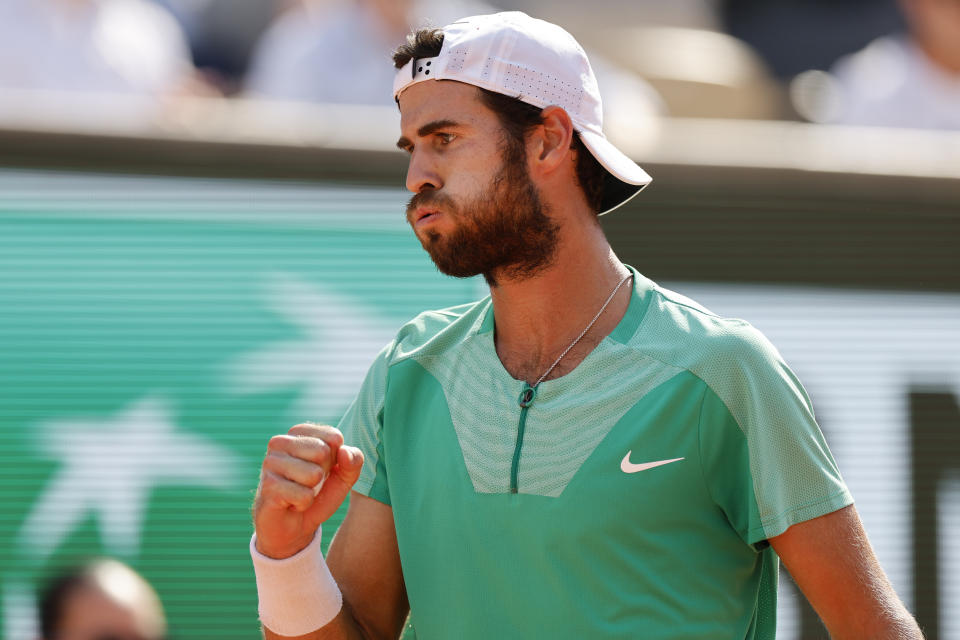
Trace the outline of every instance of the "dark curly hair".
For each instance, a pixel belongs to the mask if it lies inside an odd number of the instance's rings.
[[[477,87],[481,102],[496,114],[505,132],[508,158],[525,158],[525,135],[542,122],[542,109],[516,98]],[[570,147],[577,152],[576,173],[578,181],[589,205],[595,213],[600,211],[606,181],[610,176],[585,146],[579,136],[574,136]],[[399,46],[393,54],[395,68],[400,69],[411,59],[434,57],[440,53],[444,39],[443,30],[436,28],[422,28],[408,35],[406,43]]]

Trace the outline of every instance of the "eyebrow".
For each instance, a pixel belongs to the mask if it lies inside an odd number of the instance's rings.
[[[462,126],[462,124],[453,120],[447,119],[442,119],[427,123],[417,130],[417,137],[425,137],[439,130],[443,129],[456,128]],[[401,136],[395,145],[401,150],[405,150],[413,144],[408,138]]]

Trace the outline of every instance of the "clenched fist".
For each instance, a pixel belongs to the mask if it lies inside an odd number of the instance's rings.
[[[345,445],[341,432],[329,425],[299,424],[290,429],[287,435],[278,435],[271,438],[261,471],[260,482],[254,504],[253,511],[257,551],[272,558],[287,558],[310,544],[318,527],[332,515],[342,503],[359,476],[363,463],[363,454],[359,449]]]

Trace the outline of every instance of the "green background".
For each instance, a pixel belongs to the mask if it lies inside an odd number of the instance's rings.
[[[396,327],[426,307],[443,307],[473,299],[479,283],[441,278],[403,222],[404,195],[394,188],[363,197],[339,188],[306,187],[291,205],[288,186],[244,184],[242,199],[256,204],[256,219],[241,215],[235,184],[167,178],[106,181],[76,192],[69,174],[12,173],[0,180],[8,188],[0,204],[0,456],[0,560],[5,590],[39,585],[55,572],[92,555],[114,555],[132,564],[158,588],[175,638],[257,638],[255,587],[247,550],[251,529],[249,509],[267,439],[300,421],[335,421],[346,407],[368,361],[341,370],[320,351],[309,355],[318,363],[312,378],[265,383],[263,389],[239,389],[231,381],[241,356],[289,342],[320,346],[345,337],[365,322],[381,329],[382,346]],[[146,489],[141,538],[128,548],[105,541],[97,509],[89,508],[47,555],[32,539],[21,539],[30,510],[51,490],[66,461],[49,455],[49,439],[59,440],[72,425],[105,430],[145,398],[161,404],[177,433],[194,434],[230,457],[231,472],[223,487],[192,480],[156,480]],[[355,306],[280,308],[273,301],[285,291],[309,292]],[[342,382],[350,383],[318,404],[305,397],[319,385]],[[371,358],[369,335],[359,349]],[[122,465],[121,451],[104,457]],[[326,544],[340,518],[325,529]]]
[[[8,640],[30,640],[32,589],[58,570],[96,553],[125,559],[158,587],[175,638],[257,638],[255,590],[248,554],[250,504],[267,438],[302,420],[335,421],[354,394],[368,362],[399,325],[423,309],[461,303],[486,293],[481,280],[457,281],[439,276],[402,220],[404,155],[393,151],[36,132],[0,131],[0,219],[0,630]],[[855,375],[870,374],[879,356],[894,364],[895,386],[909,410],[878,431],[870,424],[839,427],[829,411],[817,412],[834,453],[853,452],[838,461],[860,504],[882,562],[930,640],[948,636],[944,620],[960,629],[951,598],[960,592],[960,549],[949,532],[960,526],[960,388],[951,366],[960,359],[960,203],[960,179],[871,172],[874,151],[864,150],[865,172],[810,165],[788,145],[775,151],[798,166],[762,166],[725,148],[723,167],[668,153],[666,162],[642,162],[656,180],[640,197],[601,221],[619,257],[657,281],[676,288],[719,312],[738,315],[738,298],[767,316],[745,314],[781,348],[819,363],[814,376],[797,369],[819,409],[831,372],[855,370],[838,383],[850,404],[869,399]],[[173,460],[171,473],[144,488],[142,525],[113,538],[101,512],[117,499],[106,495],[95,510],[81,503],[77,520],[54,539],[42,540],[49,527],[26,528],[39,504],[53,505],[49,522],[78,503],[44,502],[74,459],[112,461],[101,476],[125,469],[109,445],[85,451],[76,438],[111,437],[138,408],[215,451],[208,464],[184,464],[160,450],[146,462]],[[793,609],[792,628],[781,629],[784,640],[826,638],[825,631],[784,575],[781,601]],[[896,483],[874,487],[878,453],[894,456]],[[904,314],[903,332],[878,332],[868,309],[878,310],[887,322]],[[847,339],[863,337],[864,351],[851,354]],[[864,295],[878,303],[861,310],[851,305]],[[927,359],[918,370],[912,352],[925,352]],[[797,305],[778,316],[778,303]]]

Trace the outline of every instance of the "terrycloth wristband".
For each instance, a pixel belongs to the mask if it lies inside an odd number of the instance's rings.
[[[321,531],[319,527],[313,540],[308,546],[289,558],[275,559],[264,555],[256,549],[256,535],[251,538],[250,551],[255,571],[259,602],[259,614],[262,625],[281,636],[299,636],[315,631],[332,621],[342,608],[342,595],[324,560],[321,550]]]

